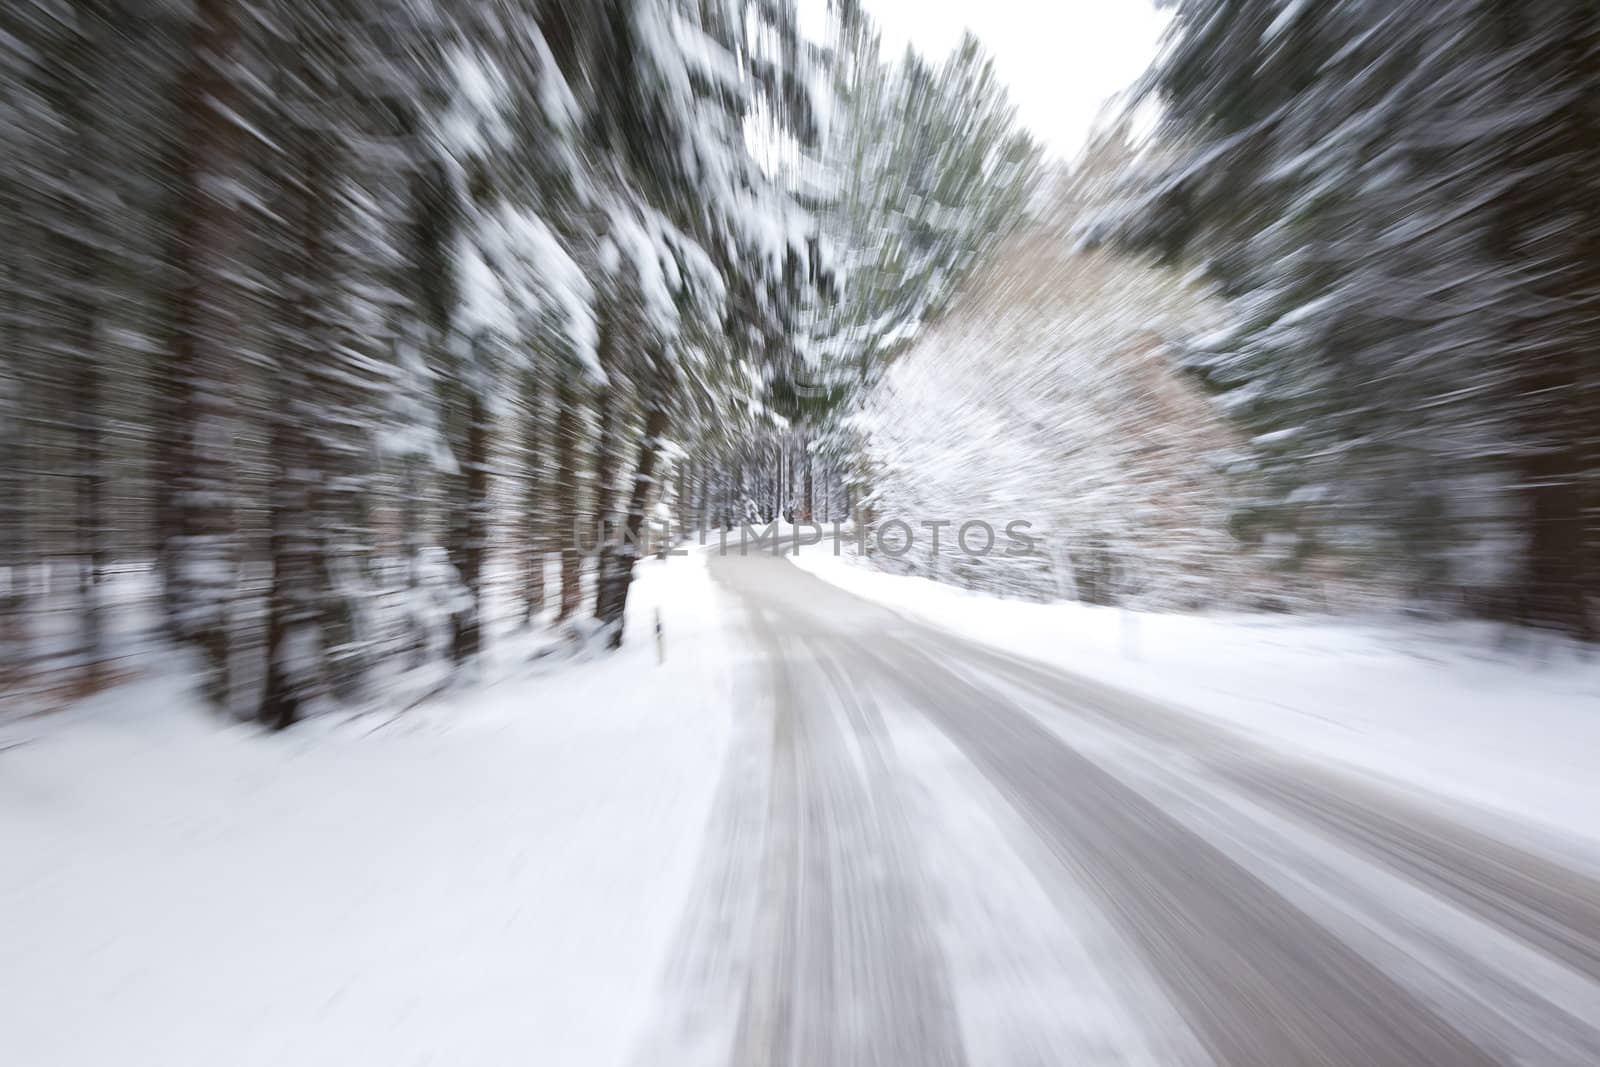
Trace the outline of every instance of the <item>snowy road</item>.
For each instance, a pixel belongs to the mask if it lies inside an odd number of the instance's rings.
[[[1383,782],[1318,766],[1212,722],[955,637],[838,589],[779,559],[714,557],[710,571],[743,607],[751,645],[738,682],[745,696],[668,979],[673,998],[640,1060],[811,1067],[877,1064],[1094,1064],[1349,1065],[1595,1064],[1600,1058],[1600,883],[1583,862],[1516,839],[1505,824]]]

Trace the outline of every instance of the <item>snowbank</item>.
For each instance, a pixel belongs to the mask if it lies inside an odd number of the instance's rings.
[[[921,578],[888,575],[856,559],[815,550],[798,553],[797,565],[832,583],[949,631],[1224,720],[1284,745],[1599,843],[1600,782],[1594,754],[1600,750],[1600,662],[1554,646],[1534,651],[1497,647],[1497,633],[1472,625],[1432,626],[1352,622],[1273,615],[1210,616],[1140,613],[1068,603],[1038,604],[997,599]]]
[[[701,558],[642,563],[627,647],[618,656],[491,684],[400,716],[318,721],[276,737],[248,728],[220,729],[189,703],[179,679],[158,678],[123,687],[62,715],[32,720],[0,750],[0,983],[8,1064],[179,1067],[389,1064],[618,1064],[635,1054],[636,1026],[651,1012],[669,941],[683,907],[729,732],[729,639]],[[667,663],[657,666],[652,632],[655,606],[664,605]]]

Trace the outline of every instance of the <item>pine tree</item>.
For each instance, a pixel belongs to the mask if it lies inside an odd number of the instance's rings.
[[[1301,560],[1317,555],[1346,559],[1405,596],[1470,606],[1577,633],[1589,632],[1583,597],[1583,396],[1593,393],[1579,355],[1593,315],[1584,222],[1594,211],[1592,115],[1574,102],[1594,95],[1595,14],[1579,3],[1520,5],[1477,0],[1380,6],[1351,0],[1319,5],[1187,0],[1177,6],[1172,42],[1151,83],[1166,104],[1169,159],[1125,216],[1123,234],[1170,257],[1195,254],[1236,309],[1237,328],[1216,337],[1196,368],[1255,435],[1257,503],[1239,517],[1246,536],[1289,530]],[[1485,573],[1468,565],[1509,541],[1522,541],[1521,564]]]
[[[175,201],[171,212],[170,353],[163,382],[166,405],[155,415],[163,430],[157,470],[164,496],[160,504],[161,555],[170,633],[200,649],[205,663],[207,698],[220,708],[227,699],[227,664],[231,641],[228,613],[234,555],[228,437],[233,420],[230,379],[238,374],[239,291],[241,228],[236,199],[242,182],[235,156],[241,151],[238,10],[234,0],[202,0],[193,11],[175,105],[179,124],[172,162]]]

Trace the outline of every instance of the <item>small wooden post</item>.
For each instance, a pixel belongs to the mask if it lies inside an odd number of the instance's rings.
[[[659,607],[655,609],[655,629],[656,645],[658,657],[658,664],[664,664],[664,632],[661,611]]]

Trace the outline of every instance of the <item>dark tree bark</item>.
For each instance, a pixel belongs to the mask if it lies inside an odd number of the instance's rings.
[[[620,339],[615,324],[608,313],[602,312],[599,325],[598,356],[607,380],[600,389],[596,407],[597,430],[595,473],[594,528],[598,544],[596,556],[598,599],[600,586],[605,583],[616,554],[615,485],[620,464],[622,447],[620,422],[623,404],[620,358],[617,349]]]
[[[1520,597],[1519,616],[1524,623],[1562,630],[1585,639],[1594,636],[1587,610],[1584,576],[1584,534],[1579,453],[1567,442],[1553,441],[1546,445],[1533,447],[1524,458],[1522,468],[1531,514],[1525,578]],[[1568,391],[1576,387],[1570,380],[1565,385]]]
[[[547,490],[545,474],[546,457],[544,453],[543,402],[536,369],[530,369],[525,376],[524,449],[523,468],[526,473],[526,498],[524,504],[523,547],[525,623],[530,625],[545,606],[546,527]]]
[[[307,467],[311,460],[310,448],[287,375],[281,375],[277,410],[273,417],[270,444],[276,466],[270,504],[270,547],[273,571],[268,603],[266,680],[256,718],[263,726],[282,731],[300,720],[316,689],[316,666],[309,657],[321,654],[315,643],[320,628],[319,599],[315,594],[316,542],[311,529],[311,490]]]
[[[408,630],[408,667],[420,667],[425,663],[428,652],[428,629],[423,612],[416,607],[421,598],[423,552],[425,545],[423,529],[424,511],[422,504],[422,488],[418,474],[418,459],[409,455],[403,458],[402,493],[400,516],[404,549],[409,608],[407,622]]]
[[[556,437],[558,492],[561,591],[558,620],[566,620],[578,611],[581,605],[581,565],[578,448],[579,424],[579,395],[577,386],[569,374],[563,374],[558,387]]]
[[[219,187],[235,172],[236,134],[229,114],[238,110],[240,92],[229,72],[238,43],[237,11],[233,0],[198,0],[178,92],[181,131],[176,146],[172,252],[174,272],[171,352],[159,418],[162,428],[156,470],[163,493],[158,505],[164,595],[170,632],[200,649],[206,667],[205,693],[216,707],[225,704],[230,637],[227,609],[232,563],[232,515],[228,503],[227,429],[234,414],[228,377],[238,342],[233,295],[232,250],[238,234],[237,210]]]
[[[786,455],[784,443],[780,440],[775,448],[775,463],[772,504],[767,521],[771,522],[782,518],[786,503],[786,466],[785,459]]]
[[[87,685],[97,687],[104,676],[107,654],[104,637],[104,614],[100,599],[100,582],[108,562],[104,533],[105,464],[101,432],[101,377],[98,352],[93,349],[96,315],[91,303],[84,301],[72,308],[72,337],[82,346],[74,379],[73,398],[75,426],[76,506],[75,529],[79,562],[80,648],[84,659]]]
[[[478,597],[475,576],[470,573],[475,563],[473,550],[473,493],[474,461],[472,457],[475,419],[471,391],[463,386],[460,362],[446,341],[442,346],[441,366],[447,369],[440,382],[445,434],[455,468],[443,476],[444,551],[465,599],[450,611],[448,622],[448,653],[453,664],[460,667],[477,652]]]
[[[719,523],[724,530],[730,529],[738,519],[736,512],[736,468],[721,471],[720,490],[720,501],[721,517]]]
[[[802,520],[809,523],[813,521],[814,507],[814,496],[813,467],[812,459],[809,449],[805,449],[805,464],[803,478],[803,511]]]
[[[107,562],[103,531],[103,509],[106,458],[102,446],[102,353],[98,346],[99,309],[95,294],[99,279],[99,258],[91,236],[77,232],[63,241],[62,256],[67,262],[70,282],[61,296],[65,316],[63,340],[71,357],[74,497],[74,534],[79,586],[79,647],[89,687],[97,687],[104,673],[106,655],[103,612],[98,589]],[[77,133],[75,152],[90,153],[85,136],[89,115],[75,107],[67,113]],[[79,219],[77,226],[92,225],[87,219]],[[81,103],[80,93],[73,96]]]
[[[457,485],[458,498],[453,501],[449,555],[468,596],[467,602],[452,618],[451,658],[459,665],[477,656],[482,646],[482,572],[487,539],[490,423],[491,419],[486,400],[476,388],[458,386],[459,401],[464,422],[462,448],[457,459],[463,469]]]
[[[309,704],[325,689],[324,624],[326,563],[317,509],[324,460],[311,433],[322,417],[314,384],[316,363],[331,358],[325,311],[332,219],[333,148],[317,121],[295,113],[294,124],[282,134],[292,149],[276,176],[288,231],[283,256],[284,294],[275,336],[277,400],[270,415],[273,482],[269,506],[273,571],[268,603],[266,680],[256,718],[264,726],[281,731],[303,719]],[[317,73],[309,68],[309,56],[301,50],[300,86],[316,85]],[[309,112],[308,100],[294,101]]]
[[[676,518],[676,534],[681,537],[689,530],[693,511],[693,502],[692,497],[694,482],[692,464],[685,459],[679,466],[677,472]]]
[[[18,263],[20,252],[15,242],[0,244],[4,275],[0,280],[0,299],[4,315],[0,351],[10,362],[10,379],[0,378],[0,455],[10,458],[0,465],[0,567],[4,568],[5,585],[0,598],[0,687],[18,686],[31,654],[27,590],[33,557],[29,509],[30,499],[28,414],[31,388],[30,369],[22,353],[23,340],[22,273]],[[0,226],[19,233],[23,222],[8,182],[0,205]]]
[[[1502,0],[1498,10],[1503,47],[1535,46],[1513,76],[1516,86],[1535,96],[1564,90],[1568,99],[1546,122],[1521,130],[1507,147],[1508,165],[1521,167],[1526,177],[1499,201],[1491,241],[1502,260],[1532,278],[1533,305],[1541,310],[1516,326],[1507,348],[1518,352],[1513,409],[1520,415],[1520,483],[1526,503],[1527,545],[1517,603],[1518,621],[1587,638],[1595,636],[1586,596],[1583,491],[1585,446],[1592,429],[1583,418],[1584,370],[1600,337],[1596,324],[1600,274],[1595,230],[1600,227],[1600,207],[1594,190],[1600,185],[1600,138],[1590,92],[1597,80],[1593,57],[1600,44],[1600,14],[1576,4],[1555,18],[1552,11]],[[1552,234],[1552,219],[1564,221],[1562,236]],[[1540,176],[1561,175],[1556,182]]]
[[[102,363],[106,356],[100,345],[102,247],[108,229],[102,205],[103,183],[97,168],[101,148],[96,144],[97,101],[93,73],[109,58],[105,29],[109,13],[96,3],[85,3],[75,18],[56,24],[43,38],[41,51],[44,97],[59,119],[61,142],[59,206],[50,203],[40,208],[56,216],[48,244],[57,271],[53,302],[44,304],[48,336],[69,406],[71,513],[69,551],[75,561],[78,579],[78,652],[90,688],[99,685],[105,661],[103,614],[99,599],[99,581],[106,561],[102,535],[105,465],[102,450]]]
[[[706,463],[703,461],[696,466],[694,483],[695,503],[695,514],[699,529],[703,532],[708,528],[710,518],[712,481],[706,470]]]
[[[601,572],[598,585],[596,618],[605,630],[608,648],[619,648],[623,642],[626,603],[639,551],[644,522],[659,460],[661,443],[669,425],[672,388],[675,380],[665,353],[657,352],[648,361],[649,375],[641,390],[645,409],[644,435],[641,442],[637,467],[633,477],[620,545],[608,556],[609,566]]]

